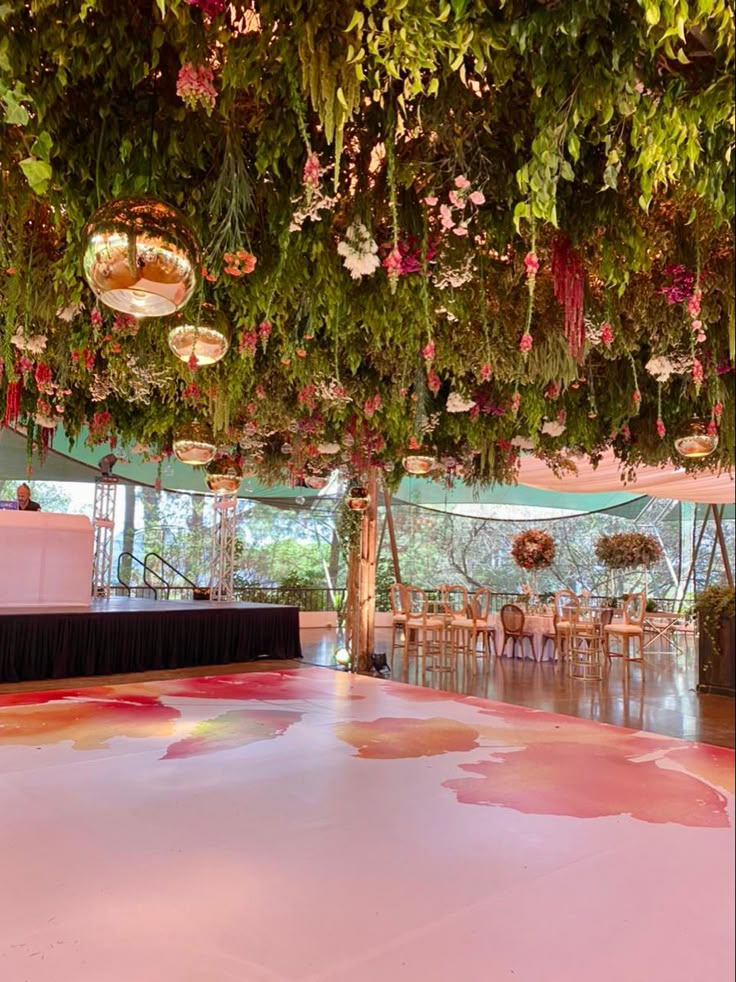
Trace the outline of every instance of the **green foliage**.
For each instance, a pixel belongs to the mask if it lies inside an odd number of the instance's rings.
[[[693,468],[733,465],[733,356],[733,17],[726,0],[581,0],[531,4],[517,0],[490,6],[477,0],[367,0],[362,5],[262,0],[256,14],[235,4],[213,19],[183,1],[88,0],[72,11],[62,0],[11,0],[0,7],[0,401],[20,381],[20,423],[30,424],[52,401],[68,434],[76,437],[97,413],[109,413],[118,444],[144,444],[154,456],[168,451],[177,428],[196,416],[213,422],[223,448],[241,447],[262,479],[276,482],[339,466],[359,479],[367,462],[392,466],[416,436],[438,456],[460,461],[469,482],[514,481],[517,438],[557,465],[563,449],[596,457],[610,446],[625,465],[679,463],[671,438],[684,420],[723,407],[719,451]],[[213,275],[201,294],[227,314],[234,335],[224,362],[195,374],[171,360],[165,320],[127,331],[105,310],[100,324],[91,323],[93,299],[79,269],[85,222],[101,202],[146,191],[182,208],[193,223]],[[551,267],[558,229],[570,240],[582,262],[588,339],[581,365],[571,358]],[[384,268],[353,280],[336,250],[351,224],[365,223],[383,262],[395,245],[419,251],[419,270],[391,279]],[[661,292],[670,263],[698,273],[706,340],[695,341],[685,302],[668,303]],[[447,202],[463,177],[482,198],[467,236],[442,227],[426,198]],[[176,92],[178,72],[185,63],[211,67],[217,96],[213,112],[188,108]],[[684,367],[660,386],[644,367],[651,357],[698,358],[705,376],[702,384]],[[223,273],[223,253],[240,249],[254,253],[256,269],[242,278]],[[534,247],[541,263],[530,310],[523,256]],[[17,337],[45,336],[47,346],[22,367]],[[309,152],[320,157],[320,188],[304,188],[303,173]],[[451,392],[477,402],[478,414],[446,412]],[[38,363],[52,369],[54,400],[35,379]],[[324,206],[290,232],[296,210],[308,209],[316,197]],[[534,348],[523,356],[518,343],[530,313]],[[242,340],[265,320],[272,331],[253,346]],[[316,451],[323,442],[341,445],[337,459]],[[614,327],[610,346],[598,341],[604,322]],[[559,437],[543,430],[559,418],[566,422]],[[421,357],[429,336],[436,346],[432,362]],[[656,434],[660,395],[666,436]],[[551,382],[560,388],[554,401],[543,394]]]

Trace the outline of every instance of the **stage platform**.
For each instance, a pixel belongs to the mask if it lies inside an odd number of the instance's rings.
[[[227,664],[261,659],[301,659],[298,607],[282,605],[151,600],[132,598],[93,599],[89,607],[8,607],[0,609],[0,682],[12,682]]]

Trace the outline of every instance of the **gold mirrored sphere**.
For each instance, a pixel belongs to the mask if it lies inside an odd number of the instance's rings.
[[[231,494],[239,490],[243,474],[242,466],[237,459],[229,455],[223,455],[214,459],[206,465],[205,481],[209,490],[216,494]]]
[[[430,456],[415,454],[417,455],[409,455],[403,458],[402,462],[406,472],[411,475],[426,475],[434,468],[436,461],[434,457]]]
[[[198,366],[206,366],[214,364],[221,360],[228,351],[230,343],[230,332],[224,315],[212,305],[203,303],[200,309],[189,316],[182,313],[176,315],[176,322],[169,331],[168,338],[169,347],[176,357],[184,362],[189,363],[193,355]]]
[[[186,464],[197,466],[208,464],[214,458],[217,448],[210,427],[203,423],[193,423],[188,426],[180,428],[173,442],[173,453],[179,461]]]
[[[93,214],[84,229],[83,271],[87,282],[101,302],[114,309],[138,317],[168,316],[185,305],[194,291],[199,277],[199,247],[195,236],[185,216],[173,206],[149,197],[128,197],[113,200],[104,205]]]
[[[714,432],[710,432],[708,422],[702,419],[692,418],[679,429],[674,439],[674,446],[678,453],[685,459],[701,459],[710,455],[717,449],[719,441],[718,433],[711,427]]]

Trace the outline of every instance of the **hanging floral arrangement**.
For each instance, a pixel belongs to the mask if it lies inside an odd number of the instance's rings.
[[[662,549],[657,539],[644,533],[633,532],[631,533],[621,533],[600,537],[595,546],[595,553],[598,559],[609,569],[626,569],[641,566],[649,567],[656,564],[662,558]]]
[[[518,534],[514,539],[511,551],[512,557],[519,567],[526,570],[540,570],[548,567],[553,563],[555,555],[555,544],[553,538],[546,531],[539,529],[530,529]]]

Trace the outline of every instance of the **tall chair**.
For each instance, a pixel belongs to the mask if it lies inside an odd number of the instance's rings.
[[[445,651],[445,617],[430,613],[426,592],[422,588],[412,585],[403,585],[404,609],[408,617],[405,623],[406,637],[406,650],[407,660],[413,654],[418,658],[421,651],[426,671],[428,656],[435,656],[438,661],[437,667],[444,668],[454,667],[444,661]]]
[[[405,609],[404,592],[404,587],[400,582],[395,582],[390,585],[388,593],[392,614],[392,628],[391,649],[392,653],[396,648],[404,645],[406,641],[406,629],[407,613]],[[399,641],[399,635],[401,635],[401,641]]]
[[[604,628],[604,650],[607,658],[616,657],[622,657],[625,665],[632,662],[644,662],[643,628],[646,609],[646,594],[641,592],[628,595],[623,604],[623,616],[621,620],[607,624]],[[620,638],[622,645],[621,653],[611,651],[610,640],[614,637]],[[630,655],[632,640],[636,643],[639,655]]]
[[[460,655],[468,653],[473,622],[469,615],[469,604],[467,588],[463,585],[458,584],[442,585],[441,590],[442,606],[446,627],[451,656],[456,660]]]
[[[489,622],[492,600],[491,591],[487,588],[479,588],[473,595],[471,602],[472,626],[470,649],[473,667],[475,667],[478,640],[481,640],[481,655],[485,668],[485,659],[487,653],[489,668],[491,654],[497,655],[496,628]]]
[[[554,660],[565,658],[571,630],[571,623],[569,615],[565,611],[565,607],[580,607],[580,601],[576,594],[567,589],[562,589],[555,592],[554,599]]]
[[[518,641],[522,643],[522,657],[524,656],[523,643],[524,637],[529,640],[533,656],[536,661],[537,657],[533,635],[524,629],[525,615],[521,607],[514,604],[505,604],[500,610],[500,618],[504,633],[504,640],[501,655],[504,656],[507,642],[512,639],[512,657],[515,656],[516,649]]]

